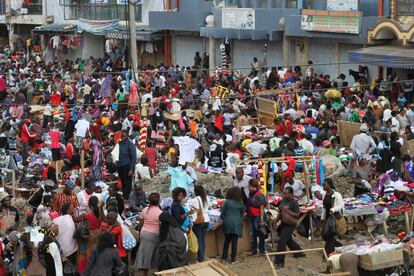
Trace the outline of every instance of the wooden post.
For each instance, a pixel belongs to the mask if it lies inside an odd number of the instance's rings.
[[[274,264],[271,260],[268,254],[266,254],[267,259],[270,264],[272,272],[274,276],[277,276],[277,274]]]
[[[304,169],[304,179],[305,181],[306,193],[308,204],[310,203],[310,195],[309,188],[310,188],[308,180],[309,180],[309,177],[308,164],[305,160],[303,163]]]
[[[56,178],[56,183],[59,183],[59,161],[55,161]]]
[[[16,196],[16,181],[15,170],[12,170],[12,188],[13,190],[12,193],[14,199]]]
[[[85,150],[81,149],[81,156],[80,160],[81,170],[81,186],[83,190],[85,182],[84,171],[84,151]]]
[[[406,233],[410,233],[411,231],[410,226],[410,222],[408,212],[404,212],[405,219]]]

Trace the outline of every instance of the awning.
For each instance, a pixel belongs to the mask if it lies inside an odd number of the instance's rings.
[[[414,48],[406,48],[401,46],[388,45],[384,46],[377,46],[364,48],[352,51],[349,52],[349,62],[354,62],[364,64],[368,64],[381,66],[395,68],[410,69],[414,69]]]
[[[151,41],[162,40],[163,38],[163,34],[161,30],[141,29],[137,29],[136,34],[136,40],[139,41]],[[119,28],[109,31],[105,33],[105,38],[112,39],[126,40],[129,39],[129,32],[126,28],[120,27]]]
[[[46,34],[51,33],[49,34],[56,33],[75,33],[76,31],[77,26],[75,25],[69,24],[71,25],[65,24],[47,24],[49,25],[44,25],[37,27],[35,27],[32,31],[32,33],[37,34]]]

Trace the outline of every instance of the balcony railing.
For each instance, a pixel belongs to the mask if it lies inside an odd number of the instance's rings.
[[[66,5],[64,9],[64,16],[65,20],[76,20],[80,18],[91,20],[111,20],[118,19],[122,21],[129,19],[128,7],[127,5],[107,4],[75,4],[70,5]],[[141,5],[136,5],[135,8],[136,21],[139,22],[142,20],[142,10]],[[64,1],[70,1],[66,0]]]
[[[7,1],[3,0],[0,0],[0,15],[5,15],[6,13],[6,4],[5,2]]]

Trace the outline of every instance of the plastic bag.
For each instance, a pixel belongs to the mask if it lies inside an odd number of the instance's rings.
[[[326,221],[322,232],[322,238],[325,239],[325,240],[335,236],[336,234],[336,224],[335,217],[332,215],[330,215]]]
[[[267,239],[269,234],[269,229],[267,225],[260,225],[258,230],[259,237],[263,239]]]
[[[195,254],[196,253],[198,252],[198,241],[196,236],[192,230],[190,230],[190,232],[188,234],[188,251]]]
[[[133,248],[137,245],[137,242],[133,235],[129,229],[129,227],[125,225],[122,225],[122,243],[123,247],[127,250],[129,250]]]

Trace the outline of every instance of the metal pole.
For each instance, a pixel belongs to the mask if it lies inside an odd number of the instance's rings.
[[[137,49],[136,41],[136,29],[135,10],[135,6],[132,2],[131,0],[128,2],[129,6],[129,17],[130,37],[130,48],[131,68],[134,76],[134,80],[136,80],[136,74],[138,71]]]

